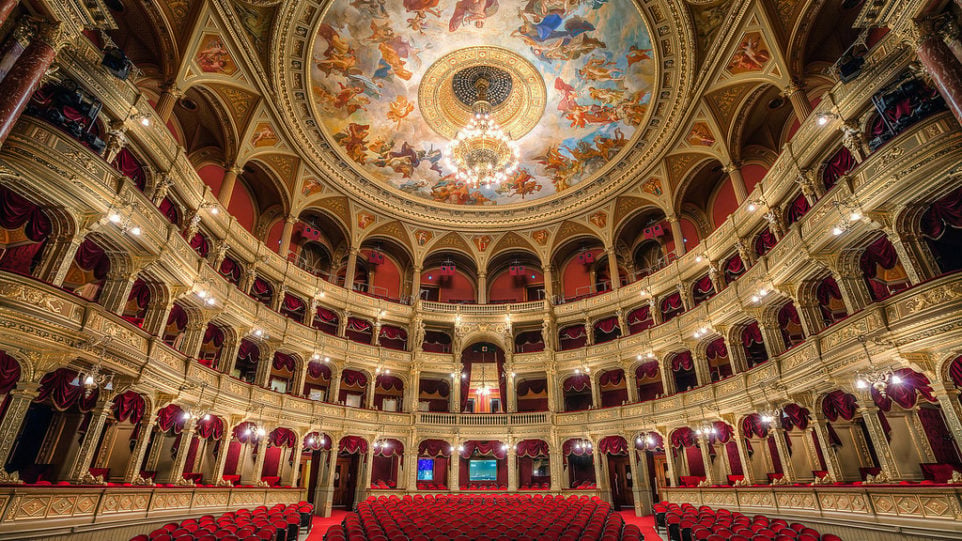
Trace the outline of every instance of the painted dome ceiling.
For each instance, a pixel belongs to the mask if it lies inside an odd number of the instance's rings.
[[[328,143],[361,176],[400,195],[435,204],[486,207],[522,204],[572,190],[604,173],[629,148],[644,126],[657,77],[648,28],[638,8],[629,0],[335,0],[329,4],[317,28],[311,52],[311,107]],[[472,189],[456,181],[444,161],[445,146],[470,115],[470,106],[464,101],[471,88],[464,83],[481,72],[499,74],[501,91],[493,115],[521,147],[521,166],[509,181],[497,187]]]

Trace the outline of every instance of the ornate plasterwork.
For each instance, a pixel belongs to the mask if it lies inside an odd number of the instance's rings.
[[[326,138],[315,121],[307,116],[314,106],[309,74],[315,29],[328,6],[326,2],[316,0],[283,5],[275,22],[276,47],[270,64],[278,66],[272,85],[281,90],[277,105],[285,119],[287,129],[300,143],[311,166],[337,186],[384,213],[425,225],[449,228],[482,227],[490,231],[508,230],[555,221],[585,208],[594,207],[628,187],[664,154],[673,132],[678,129],[678,120],[688,96],[691,82],[693,39],[679,0],[661,0],[641,6],[644,19],[656,21],[652,27],[654,58],[662,73],[656,80],[649,108],[652,116],[649,123],[639,127],[638,143],[626,149],[624,157],[613,170],[596,179],[578,184],[576,188],[520,206],[476,207],[452,208],[405,196],[356,172]]]

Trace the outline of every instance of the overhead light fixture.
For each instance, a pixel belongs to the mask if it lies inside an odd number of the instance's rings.
[[[456,178],[472,188],[487,187],[496,187],[508,179],[518,168],[520,161],[520,151],[518,145],[498,124],[490,115],[491,107],[487,93],[490,83],[485,77],[479,77],[475,83],[477,98],[472,107],[474,115],[467,124],[448,145],[445,162],[448,167],[454,169]]]
[[[70,383],[71,386],[83,388],[83,393],[85,398],[89,398],[95,390],[101,387],[108,391],[113,391],[113,374],[107,374],[101,373],[101,368],[99,364],[94,366],[87,372],[79,371],[77,375]]]
[[[876,367],[867,346],[867,337],[861,334],[857,339],[861,343],[867,359],[869,363],[869,367],[864,370],[860,370],[856,372],[855,384],[857,388],[862,389],[872,388],[883,398],[887,398],[887,389],[889,384],[898,385],[902,383],[902,378],[891,369],[886,367]]]

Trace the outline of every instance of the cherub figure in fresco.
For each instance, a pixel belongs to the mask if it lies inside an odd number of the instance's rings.
[[[375,18],[388,18],[388,14],[385,8],[386,0],[352,0],[351,5],[363,14],[367,14]]]
[[[588,59],[585,65],[577,71],[579,76],[586,80],[593,81],[624,81],[624,76],[622,70],[616,66],[616,64],[601,57],[596,56]]]
[[[366,163],[366,151],[367,143],[366,139],[369,134],[370,125],[362,125],[355,123],[350,123],[343,131],[334,135],[335,141],[343,147],[351,159],[362,165]]]
[[[519,195],[524,199],[526,195],[530,195],[541,191],[543,187],[525,168],[520,168],[511,178],[499,186],[497,192],[502,194]]]
[[[499,7],[499,0],[458,0],[456,4],[451,18],[449,22],[449,32],[456,32],[462,25],[467,26],[473,23],[476,28],[483,28],[485,20],[495,14]]]
[[[621,118],[628,126],[638,126],[643,122],[648,105],[641,102],[646,93],[644,90],[638,90],[631,97],[620,104],[618,110]]]
[[[358,61],[354,50],[346,40],[342,39],[337,31],[329,25],[325,23],[320,26],[318,33],[328,44],[327,49],[322,53],[323,59],[315,59],[317,67],[328,76],[333,72],[346,76],[352,73],[359,73]]]
[[[584,128],[589,124],[607,124],[617,122],[620,118],[617,109],[609,106],[591,105],[586,106],[580,105],[565,114],[565,118],[571,122],[570,127]]]
[[[256,128],[256,130],[252,135],[250,143],[257,148],[262,142],[265,146],[273,144],[276,140],[276,135],[270,125],[266,124],[262,124]]]
[[[414,104],[409,101],[404,95],[398,95],[396,99],[389,104],[389,110],[386,115],[388,120],[396,122],[396,129],[400,130],[401,123],[410,113],[414,111]]]
[[[199,51],[196,56],[196,60],[202,71],[209,73],[218,73],[223,72],[230,61],[229,53],[220,39],[215,39],[210,41],[207,48]]]
[[[600,48],[602,49],[606,48],[606,43],[582,33],[572,38],[564,38],[547,41],[541,44],[536,44],[532,45],[529,43],[532,53],[545,62],[564,61],[569,61],[577,59],[584,55],[589,54],[593,51]]]
[[[641,49],[636,45],[630,45],[627,57],[627,65],[629,68],[634,64],[646,60],[652,60],[651,54],[654,50],[650,48],[646,49]]]
[[[734,70],[739,69],[742,71],[754,71],[761,70],[770,59],[770,54],[764,47],[761,42],[761,38],[759,34],[751,34],[741,41],[738,49],[734,55],[728,69]]]
[[[370,24],[370,28],[372,32],[371,36],[364,38],[368,41],[376,43],[380,43],[389,41],[395,38],[396,35],[393,29],[390,25],[390,21],[386,21],[383,25],[378,25],[373,19]]]
[[[340,91],[334,97],[333,106],[337,109],[346,111],[349,115],[359,110],[363,110],[370,101],[366,96],[362,95],[363,89],[356,86],[346,86],[339,82],[338,84]]]
[[[407,19],[408,27],[424,35],[424,29],[427,25],[428,15],[432,15],[439,19],[441,15],[441,11],[439,7],[439,0],[403,0],[403,5],[408,12],[414,13],[413,17]]]

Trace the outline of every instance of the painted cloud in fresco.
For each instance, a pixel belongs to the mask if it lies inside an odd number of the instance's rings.
[[[586,180],[625,147],[646,116],[654,75],[650,36],[632,0],[335,0],[318,30],[312,61],[313,92],[318,114],[327,133],[364,172],[411,195],[449,204],[488,205],[516,203],[552,195]],[[453,180],[441,159],[447,141],[426,125],[417,106],[419,76],[440,57],[457,49],[481,45],[505,47],[525,56],[543,75],[548,94],[543,118],[535,128],[519,140],[523,165],[513,179],[499,188],[470,190]]]

